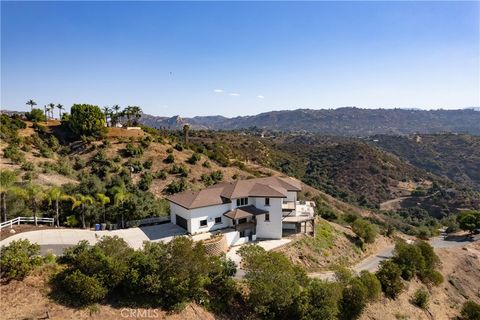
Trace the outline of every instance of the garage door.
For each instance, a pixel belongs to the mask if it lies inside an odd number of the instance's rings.
[[[188,227],[187,220],[184,218],[178,215],[176,215],[176,224],[181,227],[188,231]]]

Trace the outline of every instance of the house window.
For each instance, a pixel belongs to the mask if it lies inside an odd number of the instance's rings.
[[[265,221],[268,222],[270,221],[270,217],[269,213],[266,213],[265,216]]]
[[[244,198],[239,198],[235,201],[237,201],[237,207],[239,206],[243,206],[248,205],[248,197]]]
[[[270,198],[265,198],[265,206],[269,206],[270,204]]]
[[[200,227],[206,227],[207,225],[207,221],[205,218],[204,220],[200,220]]]
[[[248,222],[247,221],[247,219],[245,218],[241,218],[243,219],[239,219],[238,222],[240,224]]]
[[[221,224],[222,222],[222,217],[216,217],[215,220],[215,224]]]

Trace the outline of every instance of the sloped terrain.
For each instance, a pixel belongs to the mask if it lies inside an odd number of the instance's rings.
[[[425,286],[417,281],[408,282],[408,289],[404,292],[395,300],[391,300],[384,298],[375,303],[368,305],[360,319],[364,320],[403,319],[433,319],[440,320],[455,319],[459,314],[463,303],[468,299],[480,303],[480,297],[478,294],[480,290],[480,243],[477,242],[462,249],[458,248],[440,249],[435,250],[439,257],[442,263],[441,272],[445,279],[444,283],[437,287],[427,288],[430,295],[430,302],[426,312],[414,306],[410,301],[417,289]]]

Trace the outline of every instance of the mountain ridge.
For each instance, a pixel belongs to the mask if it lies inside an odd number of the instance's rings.
[[[334,109],[304,109],[271,111],[253,115],[229,118],[222,116],[197,116],[190,118],[183,118],[179,116],[169,117],[160,117],[146,114],[142,114],[141,123],[153,127],[171,129],[181,129],[186,123],[194,130],[210,129],[215,130],[238,130],[255,127],[267,130],[288,131],[292,132],[299,131],[341,136],[367,136],[379,134],[405,135],[415,133],[466,133],[480,136],[480,112],[474,108],[451,110],[374,109],[362,109],[354,107],[346,107]]]

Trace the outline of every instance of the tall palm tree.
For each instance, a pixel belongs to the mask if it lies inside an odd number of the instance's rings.
[[[56,219],[56,224],[58,228],[59,226],[59,202],[62,200],[69,200],[70,198],[68,195],[64,194],[60,188],[56,187],[51,187],[48,191],[45,196],[45,197],[48,201],[49,205],[52,205],[53,201],[55,203]]]
[[[15,188],[15,193],[19,198],[23,198],[29,201],[31,206],[35,225],[36,226],[38,225],[37,220],[37,210],[40,203],[44,200],[45,196],[43,189],[39,186],[29,182],[28,185],[21,188]]]
[[[31,109],[31,111],[33,111],[33,107],[38,104],[33,100],[31,99],[27,101],[26,104],[29,105],[30,105]]]
[[[7,221],[7,211],[6,194],[16,181],[17,177],[17,175],[14,171],[6,170],[1,170],[0,173],[0,189],[1,201],[3,202],[4,222]]]
[[[186,123],[183,127],[184,139],[184,143],[186,147],[188,143],[188,135],[190,128],[191,127],[187,124]]]
[[[138,120],[141,118],[142,110],[140,107],[136,106],[132,106],[131,109],[131,113],[134,119],[134,125],[138,125]]]
[[[114,203],[117,207],[118,206],[122,205],[125,201],[129,199],[130,195],[124,185],[120,186],[116,186],[111,189],[112,195],[113,193]],[[121,215],[121,220],[122,228],[124,228],[124,211],[120,209]]]
[[[109,107],[107,106],[106,106],[102,108],[102,110],[105,116],[105,119],[107,127],[108,127],[108,118],[110,115],[110,111],[111,111]],[[111,116],[110,119],[111,121]]]
[[[62,110],[64,110],[64,106],[61,104],[57,104],[56,106],[59,111],[59,120],[61,120],[62,114]]]
[[[121,113],[121,115],[127,117],[127,126],[131,126],[131,122],[130,121],[132,114],[132,107],[130,106],[126,107]]]
[[[120,115],[119,114],[120,106],[118,105],[114,105],[112,108],[111,119],[110,119],[112,127],[117,125],[118,119]]]
[[[44,105],[44,110],[46,122],[48,121],[47,110],[48,110],[48,106],[46,105]]]
[[[49,118],[52,119],[53,117],[53,110],[55,109],[55,105],[54,103],[50,103],[49,102],[48,107],[50,113]]]
[[[103,221],[105,224],[106,220],[106,206],[109,202],[110,204],[110,198],[104,194],[102,193],[97,193],[96,196],[98,204],[100,204],[103,208]]]
[[[86,205],[89,204],[94,204],[94,200],[91,196],[87,195],[77,194],[75,196],[70,198],[72,201],[72,210],[73,210],[78,207],[81,207],[81,214],[82,226],[85,230],[86,227],[85,220],[85,213]]]

